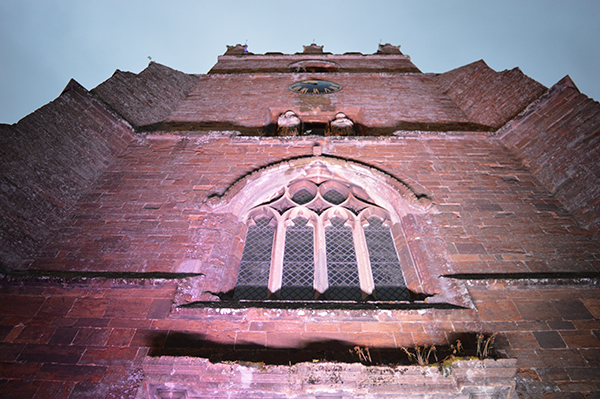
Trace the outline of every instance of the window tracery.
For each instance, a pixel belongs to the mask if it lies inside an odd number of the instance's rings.
[[[175,300],[177,306],[245,307],[254,306],[253,302],[271,298],[281,298],[286,230],[300,215],[313,230],[313,274],[312,291],[319,298],[327,298],[328,281],[326,252],[319,255],[317,249],[326,250],[324,229],[339,215],[345,226],[351,228],[357,262],[361,296],[366,302],[345,301],[338,305],[321,301],[298,301],[294,304],[279,300],[262,302],[259,307],[280,307],[368,309],[395,309],[431,307],[476,309],[465,285],[459,280],[440,277],[451,273],[451,268],[445,257],[444,249],[433,238],[427,242],[422,238],[432,222],[431,216],[440,212],[428,196],[417,194],[414,188],[420,185],[412,180],[413,189],[396,177],[378,169],[350,160],[324,155],[315,151],[315,155],[282,161],[251,172],[236,181],[221,195],[209,197],[201,207],[204,211],[223,215],[236,221],[235,243],[224,264],[217,264],[205,274],[220,273],[218,278],[201,277],[187,280],[179,286]],[[237,277],[245,275],[244,268],[260,260],[264,261],[263,272],[245,272],[251,276],[263,276],[260,285]],[[389,257],[380,249],[370,250],[375,244],[368,237],[379,230],[390,239],[376,238],[375,242],[389,241]],[[302,206],[292,200],[297,189],[304,187],[308,193]],[[249,257],[243,253],[257,247],[265,247],[266,254],[263,258]],[[263,226],[269,236],[263,241],[251,238],[255,234],[260,238],[259,229],[254,232],[255,226]],[[397,268],[402,270],[401,282],[406,282],[405,286],[394,280]],[[340,199],[335,199],[330,187],[342,194]],[[242,293],[256,289],[258,293],[254,296]],[[230,301],[233,295],[238,300]],[[376,257],[372,251],[379,251]]]
[[[233,299],[260,300],[269,299],[298,300],[325,299],[335,301],[355,301],[369,299],[389,301],[410,300],[409,295],[390,230],[391,222],[389,213],[377,205],[362,188],[341,179],[301,178],[284,187],[273,199],[256,207],[249,213],[247,234]]]

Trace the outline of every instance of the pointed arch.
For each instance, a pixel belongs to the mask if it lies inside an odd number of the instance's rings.
[[[248,174],[234,184],[219,198],[214,198],[206,204],[215,212],[235,213],[241,222],[247,224],[249,232],[241,259],[236,286],[242,287],[243,295],[235,295],[240,300],[249,292],[247,299],[259,301],[266,291],[268,298],[296,299],[300,300],[315,299],[350,300],[381,299],[396,301],[409,300],[408,286],[422,293],[420,281],[410,258],[405,257],[401,265],[397,248],[403,238],[400,220],[406,215],[432,211],[432,203],[426,199],[421,199],[406,185],[389,174],[356,162],[328,156],[314,156],[280,162]],[[261,269],[255,273],[247,268],[255,265],[251,260],[265,252],[263,247],[270,247],[259,239],[268,235],[273,237],[268,279],[265,275],[265,260],[260,264]],[[260,287],[248,287],[248,276],[261,275]],[[385,245],[374,245],[373,237],[385,241]],[[254,226],[261,220],[260,229]],[[383,281],[387,286],[377,287]],[[411,277],[405,282],[404,274]]]
[[[201,207],[206,212],[229,214],[246,226],[238,240],[248,243],[248,233],[253,226],[261,227],[265,231],[255,233],[270,234],[269,227],[274,229],[272,247],[256,240],[256,247],[271,248],[268,284],[261,289],[260,299],[267,291],[269,299],[276,299],[283,284],[283,266],[287,228],[295,224],[289,217],[304,217],[312,231],[315,266],[313,287],[316,299],[327,299],[330,277],[327,272],[327,235],[324,228],[337,224],[334,229],[351,228],[363,300],[375,299],[377,303],[366,306],[397,308],[398,304],[385,305],[386,301],[397,301],[396,282],[389,278],[396,262],[400,265],[407,290],[412,300],[420,301],[416,306],[455,306],[474,309],[474,305],[463,283],[441,278],[448,270],[444,262],[431,262],[419,235],[419,224],[429,217],[424,215],[438,213],[435,204],[425,196],[420,196],[401,180],[381,170],[355,161],[329,156],[315,155],[281,161],[246,174],[234,183],[222,195],[210,197]],[[240,277],[246,244],[231,253],[223,266],[229,278],[219,287],[222,298],[227,298],[236,288],[235,276]],[[386,241],[382,254],[386,253],[392,257],[381,256],[372,258],[369,247],[373,237],[378,242]],[[205,290],[187,296],[185,302],[196,299],[200,302]],[[287,302],[265,303],[259,306],[285,306]],[[210,306],[230,306],[228,301],[219,302]],[[234,306],[255,306],[251,300],[244,305],[240,303]],[[304,189],[303,198],[293,195]],[[341,227],[339,222],[347,217]]]
[[[206,204],[213,212],[236,214],[240,221],[245,221],[250,211],[261,204],[276,199],[281,192],[281,187],[286,186],[291,182],[308,181],[320,184],[329,180],[333,181],[338,180],[349,182],[348,188],[354,197],[364,200],[367,192],[372,201],[379,206],[390,211],[392,222],[397,224],[402,216],[412,213],[435,212],[435,205],[426,197],[417,195],[411,188],[399,179],[381,170],[350,160],[323,155],[292,159],[279,162],[252,172],[242,177],[226,190],[222,196],[210,198]]]

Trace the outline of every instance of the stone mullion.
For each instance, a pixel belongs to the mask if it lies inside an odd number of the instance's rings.
[[[270,270],[268,287],[269,295],[268,293],[269,298],[275,297],[279,297],[282,285],[283,263],[285,248],[286,228],[282,218],[279,217],[275,233],[272,252]]]
[[[358,269],[359,278],[363,299],[368,296],[373,295],[375,288],[369,256],[363,225],[358,221],[353,224],[353,237]]]
[[[315,218],[314,229],[314,259],[315,263],[314,282],[315,293],[316,297],[322,297],[329,287],[328,283],[327,270],[326,248],[326,244],[323,218],[319,216]]]

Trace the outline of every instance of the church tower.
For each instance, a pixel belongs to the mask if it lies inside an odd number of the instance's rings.
[[[520,398],[600,394],[600,292],[597,285],[600,274],[600,105],[580,92],[568,76],[548,89],[517,69],[495,72],[482,60],[444,73],[422,73],[396,45],[380,44],[375,54],[331,54],[315,43],[294,54],[254,54],[240,44],[228,48],[206,75],[186,74],[153,62],[139,74],[120,71],[91,91],[72,80],[56,100],[12,125],[0,125],[1,276],[0,281],[0,391],[2,397],[237,398]]]

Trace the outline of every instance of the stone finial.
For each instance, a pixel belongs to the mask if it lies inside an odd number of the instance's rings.
[[[387,44],[379,44],[377,54],[402,54],[400,50],[400,46],[394,46],[389,43],[385,43]]]
[[[237,45],[232,46],[226,45],[227,49],[225,53],[225,55],[243,55],[248,53],[247,49],[248,45],[235,44]]]
[[[323,54],[323,46],[319,46],[315,43],[313,43],[308,46],[303,46],[303,53],[306,54]]]

